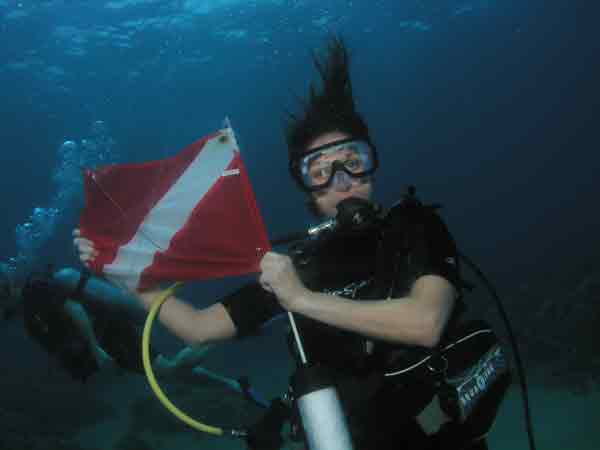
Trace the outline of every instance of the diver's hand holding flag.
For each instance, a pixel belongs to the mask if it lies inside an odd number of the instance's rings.
[[[81,236],[91,240],[98,253],[90,264],[92,270],[132,290],[141,290],[152,287],[162,281],[200,280],[259,272],[259,260],[271,247],[267,234],[232,128],[226,128],[198,140],[170,158],[138,164],[123,164],[107,166],[85,173],[85,207],[80,220]]]

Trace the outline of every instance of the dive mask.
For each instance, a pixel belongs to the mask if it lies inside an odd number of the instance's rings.
[[[335,173],[341,170],[351,178],[362,178],[372,174],[379,167],[375,149],[367,141],[351,138],[337,141],[309,150],[290,162],[290,171],[305,191],[312,192],[329,187],[334,179]]]

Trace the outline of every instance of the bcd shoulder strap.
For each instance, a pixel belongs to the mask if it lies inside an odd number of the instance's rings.
[[[387,212],[382,224],[377,252],[377,260],[376,281],[378,285],[378,290],[383,297],[391,297],[396,294],[396,289],[402,280],[406,285],[417,279],[419,275],[423,272],[430,257],[430,249],[427,241],[426,230],[426,224],[442,205],[423,205],[414,195],[414,189],[407,194]]]

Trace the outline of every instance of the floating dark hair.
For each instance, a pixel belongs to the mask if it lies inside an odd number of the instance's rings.
[[[308,99],[303,102],[303,111],[297,115],[290,113],[286,125],[286,137],[290,160],[292,160],[305,151],[306,147],[317,137],[327,132],[338,131],[346,133],[353,137],[365,139],[370,142],[368,127],[361,115],[356,111],[349,69],[350,63],[349,55],[343,40],[335,36],[330,38],[327,47],[327,56],[322,60],[313,51],[313,62],[320,75],[321,87],[320,91],[314,83],[310,85]]]

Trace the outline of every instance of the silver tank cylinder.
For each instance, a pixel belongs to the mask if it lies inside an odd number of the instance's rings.
[[[354,450],[347,423],[346,417],[336,390],[318,366],[316,367],[300,367],[293,378],[292,384],[309,450]]]

